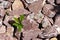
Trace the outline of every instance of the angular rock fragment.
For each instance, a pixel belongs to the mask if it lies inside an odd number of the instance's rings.
[[[49,17],[45,17],[42,22],[42,27],[47,27],[51,26],[51,24],[48,18]]]
[[[44,17],[44,16],[41,12],[40,10],[39,13],[35,14],[36,13],[32,13],[27,16],[27,20],[30,20],[30,22],[35,21],[39,23],[41,23]]]
[[[33,22],[30,18],[30,20],[26,19],[24,20],[23,20],[22,24],[24,25],[23,28],[25,30],[29,30],[33,29],[34,30],[38,29],[39,24],[35,21],[33,19]]]
[[[27,16],[27,20],[31,21],[30,22],[31,24],[33,20],[34,22],[34,15],[36,14],[32,13]]]
[[[2,8],[7,8],[11,7],[11,3],[7,1],[3,1],[0,5]]]
[[[42,34],[43,38],[47,38],[56,37],[58,33],[56,29],[55,28],[50,26],[50,27],[43,28],[45,29],[42,31]]]
[[[50,4],[46,4],[43,8],[43,12],[46,16],[50,17],[54,17],[56,13],[53,9],[55,9],[53,8],[55,7]]]
[[[29,30],[33,27],[31,26],[32,24],[27,20],[23,20],[22,24],[24,25],[23,28],[25,30]]]
[[[60,15],[57,15],[55,19],[55,25],[56,25],[60,26]]]
[[[44,0],[39,0],[29,5],[28,7],[31,12],[38,13],[39,11],[40,10],[41,10],[44,4],[43,3]]]
[[[7,16],[7,14],[3,22],[7,27],[12,27],[9,23],[10,19],[11,21],[13,17],[11,16]]]
[[[53,26],[57,28],[55,29],[59,32],[57,33],[60,34],[60,15],[57,15],[55,19],[55,24]]]
[[[30,24],[32,24],[32,28],[30,29],[37,30],[39,26],[39,25],[36,21],[34,21]]]
[[[34,19],[39,23],[41,23],[44,17],[44,16],[40,10],[39,13],[35,14]]]
[[[23,38],[24,36],[23,40],[25,39],[26,40],[30,40],[37,37],[38,35],[41,31],[39,30],[31,30],[29,31],[24,31],[23,34]]]
[[[15,0],[13,4],[12,5],[12,9],[14,10],[18,10],[20,8],[24,8],[22,2],[19,0]]]

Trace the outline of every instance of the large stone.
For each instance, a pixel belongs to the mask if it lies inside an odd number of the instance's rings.
[[[55,19],[55,25],[56,25],[60,26],[60,15],[57,15]]]
[[[25,30],[30,30],[32,28],[31,23],[27,20],[23,20],[22,24],[24,25],[23,28]]]
[[[8,27],[12,27],[10,23],[9,25],[9,21],[11,21],[13,17],[12,16],[8,16],[6,15],[4,20],[3,23]]]
[[[29,5],[28,7],[31,12],[38,13],[42,8],[44,4],[43,3],[44,0],[39,0]]]
[[[13,4],[12,5],[12,9],[14,10],[18,10],[20,8],[24,8],[22,2],[19,0],[15,0]]]
[[[39,23],[41,23],[44,17],[44,16],[41,12],[40,10],[39,13],[35,14],[36,13],[32,13],[27,16],[27,20],[30,20],[30,22],[35,21]]]
[[[22,21],[23,26],[24,24],[23,29],[25,30],[29,30],[33,29],[34,30],[38,29],[39,24],[35,21],[29,22],[31,21],[26,19]]]
[[[50,4],[46,4],[43,8],[43,14],[44,14],[49,17],[54,17],[56,13],[54,10],[54,6]]]
[[[23,39],[27,40],[30,40],[37,37],[38,35],[41,31],[39,30],[31,30],[29,31],[23,31],[23,37],[25,37],[21,39],[25,40]]]
[[[59,32],[57,33],[60,34],[60,15],[57,15],[55,19],[55,24],[53,26],[57,28],[55,29]]]
[[[51,26],[49,27],[44,28],[44,30],[42,32],[42,37],[40,36],[42,38],[47,38],[48,39],[52,37],[56,37],[58,33],[56,29],[54,29],[56,28]]]
[[[45,17],[42,22],[42,27],[47,27],[51,26],[51,24],[48,18],[48,17],[45,16]]]

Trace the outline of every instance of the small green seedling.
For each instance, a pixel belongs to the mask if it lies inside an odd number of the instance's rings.
[[[14,22],[13,25],[14,26],[16,26],[19,32],[20,31],[21,31],[23,27],[22,21],[24,20],[24,15],[20,15],[20,17],[18,18],[14,17],[15,24]]]

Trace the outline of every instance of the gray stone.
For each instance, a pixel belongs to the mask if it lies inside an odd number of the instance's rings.
[[[7,1],[3,1],[1,4],[3,8],[10,8],[11,7],[11,3]]]

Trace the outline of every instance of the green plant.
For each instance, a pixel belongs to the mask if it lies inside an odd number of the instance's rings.
[[[13,26],[16,26],[19,32],[20,31],[21,31],[23,27],[22,21],[24,20],[24,15],[20,15],[20,17],[18,18],[14,17],[14,22],[16,23],[13,23]]]

